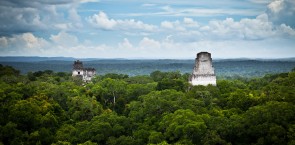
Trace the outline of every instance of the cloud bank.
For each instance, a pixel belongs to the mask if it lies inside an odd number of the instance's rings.
[[[251,0],[250,3],[264,6],[265,11],[255,16],[248,17],[243,15],[253,15],[241,9],[241,14],[237,13],[239,17],[229,14],[232,9],[227,9],[226,14],[222,13],[219,9],[210,8],[210,10],[203,8],[198,9],[190,7],[176,7],[179,3],[170,3],[170,5],[148,2],[140,4],[139,7],[149,10],[151,9],[155,10],[155,15],[149,17],[150,12],[137,12],[143,15],[132,17],[112,14],[109,9],[85,10],[89,3],[95,3],[99,6],[102,1],[92,0],[81,1],[75,0],[49,1],[12,1],[4,0],[0,2],[0,55],[4,56],[9,55],[15,56],[20,55],[33,56],[31,55],[48,56],[94,57],[101,58],[112,58],[116,57],[125,58],[192,58],[199,51],[208,51],[212,52],[214,57],[230,58],[235,57],[294,57],[295,51],[293,47],[295,44],[295,2],[291,0]],[[216,19],[211,17],[223,15],[223,17]],[[208,20],[203,20],[206,15],[210,16]],[[203,2],[204,5],[210,2]]]
[[[110,19],[109,20],[108,15],[101,11],[97,14],[94,14],[94,15],[87,18],[86,19],[92,26],[103,29],[108,30],[123,30],[128,31],[133,30],[152,31],[156,30],[156,26],[143,23],[142,21],[137,21],[133,19],[120,20]]]

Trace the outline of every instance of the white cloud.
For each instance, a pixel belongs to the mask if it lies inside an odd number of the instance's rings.
[[[242,19],[239,21],[234,21],[232,18],[228,18],[222,21],[210,21],[208,27],[209,27],[208,31],[203,32],[211,35],[210,37],[217,36],[214,38],[229,39],[233,39],[237,38],[242,39],[263,39],[268,37],[272,37],[274,34],[273,27],[271,23],[267,21],[265,21],[265,18],[261,18],[264,16],[260,16],[255,19]]]
[[[184,24],[188,27],[198,27],[199,26],[198,22],[195,21],[191,18],[187,18],[186,16],[183,20]]]
[[[173,23],[168,21],[163,21],[162,23],[161,21],[161,26],[164,28],[173,29]]]
[[[185,31],[186,30],[185,27],[182,26],[181,22],[177,20],[177,21],[172,22],[166,21],[161,22],[161,27],[162,27],[166,29],[173,29],[175,32],[175,30],[178,31]]]
[[[291,28],[292,27],[285,25],[287,24],[281,24],[278,28],[278,30],[281,30],[279,32],[283,35],[287,35],[294,36],[295,38],[295,30]]]
[[[6,33],[13,34],[20,31],[23,32],[25,32],[47,28],[47,26],[42,22],[41,17],[37,9],[33,8],[17,8],[0,6],[0,14],[1,12],[0,19],[1,19],[0,24],[0,31],[1,29],[0,36],[2,32]]]
[[[22,35],[22,39],[26,42],[26,45],[28,48],[32,48],[39,45],[40,44],[38,40],[38,38],[37,38],[31,33],[25,33]]]
[[[195,21],[191,18],[186,17],[182,20],[184,21],[179,21],[177,20],[173,22],[169,21],[165,21],[161,22],[161,27],[165,29],[171,29],[168,31],[172,32],[177,31],[186,31],[188,29],[195,28],[199,27],[199,25],[197,21]]]
[[[56,23],[58,24],[54,24],[54,27],[60,30],[67,30],[75,28],[74,27],[72,23]]]
[[[107,14],[103,13],[105,12],[100,11],[98,14],[94,14],[94,15],[87,18],[86,19],[89,23],[93,25],[94,27],[103,29],[108,30],[129,30],[127,31],[133,30],[152,31],[156,30],[156,26],[143,23],[142,21],[137,21],[133,19],[119,20],[121,19],[117,20],[108,18]]]
[[[88,2],[99,2],[96,0],[67,0],[39,1],[35,0],[28,2],[12,2],[8,0],[2,0],[0,3],[0,51],[1,55],[8,54],[13,55],[17,54],[53,56],[60,55],[65,56],[88,57],[125,57],[174,58],[185,57],[190,58],[195,56],[194,51],[211,51],[218,56],[231,56],[223,52],[230,52],[235,56],[250,56],[253,50],[264,56],[276,53],[281,54],[278,50],[282,49],[282,52],[287,56],[294,54],[295,31],[295,0],[259,0],[235,1],[238,5],[229,5],[223,3],[229,3],[233,1],[219,2],[200,1],[196,2],[180,1],[167,2],[149,1],[144,4],[138,3],[144,10],[133,14],[137,16],[152,16],[150,17],[141,17],[137,19],[133,19],[124,14],[125,9],[119,14],[113,13],[109,16],[102,11],[95,14],[98,10],[92,10],[84,9]],[[263,9],[258,9],[256,6],[267,8],[267,12],[263,13]],[[157,18],[155,19],[149,19],[149,24],[143,20],[148,18]],[[245,6],[240,3],[255,5],[253,10],[251,5]],[[217,7],[216,2],[226,7]],[[98,29],[107,30],[113,31],[97,31]],[[222,19],[225,15],[229,18]],[[234,19],[233,15],[240,19]],[[209,6],[211,2],[214,6]],[[78,6],[83,4],[83,8]],[[236,10],[235,6],[240,6]],[[87,27],[89,23],[92,27]],[[57,35],[55,31],[60,31]],[[270,1],[269,5],[265,4]]]
[[[76,22],[80,22],[81,20],[80,15],[77,13],[76,8],[71,8],[68,13],[69,13],[69,19]]]
[[[284,7],[284,0],[276,0],[272,2],[267,6],[268,8],[269,9],[270,9],[272,13],[279,13]]]
[[[117,47],[103,44],[99,44],[77,43],[76,37],[65,32],[61,32],[56,35],[51,35],[51,41],[47,41],[30,33],[27,33],[10,37],[1,37],[0,40],[1,55],[19,55],[30,56],[34,55],[43,56],[60,56],[83,57],[108,58],[194,58],[196,53],[200,51],[208,51],[212,53],[214,58],[224,58],[247,57],[254,58],[269,57],[292,57],[295,52],[294,48],[291,47],[295,45],[295,41],[290,41],[284,38],[275,38],[275,37],[263,40],[255,41],[250,41],[241,39],[239,40],[231,40],[233,39],[218,41],[220,40],[202,40],[191,42],[180,42],[171,40],[171,36],[162,40],[158,40],[148,37],[143,38],[137,42],[131,43],[128,38],[124,38],[123,41],[118,43]],[[283,24],[281,28],[288,32],[291,28]],[[76,43],[76,45],[66,46],[68,41]]]
[[[0,37],[0,46],[2,47],[6,47],[8,45],[8,41],[6,37]]]
[[[145,37],[139,41],[138,45],[133,45],[133,53],[129,53],[131,50],[125,51],[127,49],[121,49],[120,52],[123,55],[119,57],[140,58],[184,58],[188,59],[194,58],[196,53],[202,51],[208,51],[212,53],[214,58],[238,58],[242,57],[251,58],[273,58],[294,57],[295,49],[289,46],[295,45],[295,41],[290,41],[286,39],[278,38],[272,38],[258,41],[236,40],[224,40],[220,41],[216,40],[203,40],[191,42],[176,42],[167,40],[159,41],[151,38]]]
[[[47,32],[60,29],[65,30],[65,27],[60,27],[59,23],[60,24],[67,24],[66,29],[79,30],[74,28],[80,28],[82,25],[80,16],[76,10],[79,4],[79,0],[52,0],[40,1],[36,0],[28,1],[20,1],[0,0],[0,20],[1,18],[0,25],[0,35],[9,35],[30,32],[44,31],[46,30]],[[73,27],[69,27],[70,24]]]
[[[133,47],[133,45],[131,44],[127,38],[124,38],[123,42],[118,44],[118,47],[121,49],[132,49]]]
[[[139,48],[142,49],[160,49],[161,47],[161,46],[160,42],[157,41],[153,39],[146,37],[144,37],[139,43]]]
[[[101,1],[99,0],[80,0],[81,3],[85,3],[94,2],[96,3]]]
[[[148,3],[144,3],[146,4],[142,4],[142,7],[151,7],[156,6],[156,4]]]
[[[137,21],[133,19],[128,19],[130,20],[117,20],[118,25],[116,26],[120,28],[118,29],[126,30],[130,30],[130,29],[132,30],[133,29],[147,31],[151,31],[151,32],[155,30],[156,28],[156,26],[143,23],[142,21]]]
[[[290,47],[290,46],[295,44],[294,42],[289,43],[291,42],[289,40],[278,38],[272,38],[268,39],[257,41],[234,40],[220,41],[207,41],[207,45],[202,45],[201,43],[197,43],[196,47],[199,48],[204,48],[204,50],[212,52],[214,58],[237,58],[241,57],[250,58],[277,58],[290,57],[294,57],[295,50]]]
[[[0,54],[6,56],[44,56],[49,57],[54,56],[81,57],[111,57],[112,53],[109,52],[116,50],[112,47],[108,46],[104,44],[94,45],[95,44],[90,44],[78,43],[79,41],[76,36],[69,34],[65,32],[61,32],[56,35],[51,35],[50,41],[45,40],[44,38],[38,37],[31,33],[26,33],[12,36],[8,37],[0,37]]]
[[[227,18],[226,20],[220,21],[210,21],[209,25],[208,25],[210,29],[207,32],[217,36],[220,36],[220,38],[235,38],[248,39],[250,40],[255,39],[253,40],[262,39],[267,39],[273,37],[279,37],[282,35],[288,36],[290,37],[294,37],[294,29],[290,28],[291,27],[286,27],[286,25],[281,25],[279,26],[273,25],[273,23],[268,20],[268,16],[266,14],[262,14],[253,19],[244,18],[239,21],[235,21],[231,18]]]
[[[191,42],[203,40],[259,40],[268,39],[274,37],[294,37],[294,33],[295,29],[293,29],[287,25],[274,25],[268,18],[268,14],[262,14],[253,19],[244,18],[236,22],[233,18],[227,18],[223,20],[212,20],[206,25],[201,25],[197,23],[197,22],[190,18],[184,18],[183,22],[177,21],[174,22],[166,21],[161,22],[162,32],[168,36],[173,35],[172,39],[176,42]]]
[[[166,6],[161,7],[162,9],[168,12],[174,12],[174,9],[172,8],[168,5]]]
[[[292,27],[293,28],[295,28],[295,20],[294,22],[295,16],[295,1],[293,0],[274,0],[269,4],[268,4],[266,13],[269,17],[270,21],[278,25],[285,24]]]
[[[6,54],[15,55],[17,54],[24,55],[28,53],[32,55],[36,55],[42,53],[47,47],[48,49],[49,44],[45,39],[36,37],[31,33],[22,33],[24,34],[14,35],[10,37],[1,37],[0,40],[0,47],[1,53]]]
[[[8,44],[13,47],[20,48],[21,48],[29,50],[41,50],[48,45],[48,43],[45,39],[41,38],[39,38],[35,36],[31,33],[24,33],[20,35],[14,35],[13,37],[9,38],[8,39]]]
[[[117,22],[113,19],[109,19],[107,15],[103,12],[101,10],[98,14],[94,14],[94,15],[86,19],[93,25],[93,26],[104,29],[109,30],[113,29],[117,24]]]
[[[70,47],[78,45],[79,42],[77,37],[75,36],[62,31],[63,32],[60,32],[56,35],[52,35],[50,36],[50,40],[53,40],[51,41],[59,46],[66,47]]]
[[[264,40],[258,41],[236,40],[227,40],[223,41],[209,40],[202,40],[188,43],[184,42],[162,41],[148,42],[144,45],[148,46],[143,48],[144,50],[148,50],[146,54],[142,56],[138,56],[136,57],[158,58],[194,58],[196,53],[202,51],[208,51],[212,53],[214,58],[237,58],[241,57],[252,58],[275,58],[290,57],[294,57],[295,49],[289,46],[295,45],[295,41],[291,42],[289,40],[278,38],[272,38]],[[154,43],[160,48],[154,49],[150,46]],[[141,42],[149,39],[151,38],[144,38]],[[252,47],[254,49],[248,49]],[[141,46],[141,44],[138,45]]]

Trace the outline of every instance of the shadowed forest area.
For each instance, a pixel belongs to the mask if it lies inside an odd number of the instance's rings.
[[[246,145],[251,144],[259,145],[282,144],[295,145],[295,69],[289,72],[266,75],[262,77],[245,78],[241,77],[229,79],[221,78],[217,80],[217,86],[190,86],[187,81],[190,74],[177,72],[167,72],[155,71],[147,75],[130,76],[123,74],[110,73],[96,76],[91,83],[84,84],[81,80],[72,77],[70,73],[62,72],[56,72],[49,70],[30,72],[23,74],[12,67],[0,65],[0,144],[22,144],[27,145],[36,144],[71,145],[69,144],[96,145],[102,144],[111,145],[167,145],[171,144],[184,145],[202,144],[207,145]]]

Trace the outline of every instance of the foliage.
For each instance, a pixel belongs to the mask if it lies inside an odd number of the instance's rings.
[[[0,77],[6,75],[19,75],[20,73],[20,71],[13,68],[14,67],[8,66],[3,66],[1,63],[0,66]]]
[[[111,145],[142,145],[147,144],[154,145],[183,144],[187,145],[194,144],[202,144],[206,145],[219,144],[226,145],[235,144],[239,145],[252,144],[260,144],[264,145],[275,144],[295,144],[295,71],[284,73],[269,75],[259,78],[240,78],[222,79],[217,81],[217,86],[190,86],[187,82],[188,74],[182,74],[178,72],[166,72],[156,71],[147,76],[131,76],[112,73],[104,75],[98,75],[91,83],[85,84],[78,79],[73,78],[67,73],[57,73],[50,70],[31,72],[21,76],[18,71],[11,67],[0,65],[0,81],[0,144],[40,144],[69,145],[73,144],[90,145],[104,144]]]

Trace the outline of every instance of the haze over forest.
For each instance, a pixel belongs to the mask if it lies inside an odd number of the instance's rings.
[[[211,53],[213,58],[285,58],[294,57],[295,51],[295,0],[243,0],[204,1],[198,0],[166,1],[147,0],[143,1],[123,0],[80,0],[22,1],[0,0],[0,56],[38,56],[53,57],[57,56],[83,58],[149,58],[194,59],[196,52],[207,51]]]

